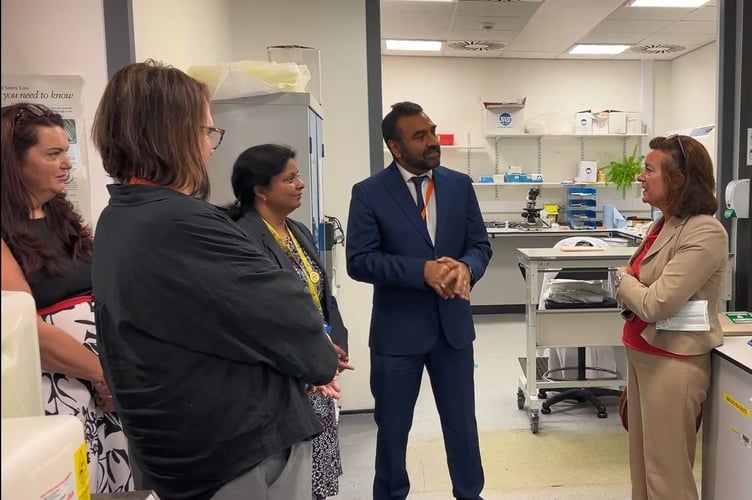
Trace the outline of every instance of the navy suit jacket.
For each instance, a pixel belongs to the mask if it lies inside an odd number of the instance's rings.
[[[425,221],[421,218],[414,199],[394,162],[384,170],[353,186],[349,213],[346,248],[348,273],[353,279],[373,284],[374,290],[369,345],[375,352],[390,355],[406,355],[428,353],[442,333],[453,348],[462,349],[471,344],[475,337],[470,303],[457,297],[446,301],[424,282],[425,261],[446,256],[462,261],[471,267],[476,283],[483,275],[492,254],[486,230],[471,180],[467,175],[439,166],[433,170],[434,187],[437,213],[435,245],[431,242]]]
[[[264,253],[281,268],[296,272],[286,253],[278,244],[261,217],[255,210],[250,210],[239,218],[236,222],[257,246]],[[343,322],[336,300],[331,293],[331,287],[328,277],[324,273],[324,299],[322,303],[324,318],[332,328],[330,335],[333,342],[348,353],[348,331]],[[320,261],[318,251],[312,235],[306,226],[299,222],[288,218],[286,222],[296,239],[307,253],[325,273],[325,267]]]

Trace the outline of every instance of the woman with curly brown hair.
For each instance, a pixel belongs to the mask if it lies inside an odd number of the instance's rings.
[[[39,314],[37,322],[42,370],[44,403],[46,415],[74,415],[82,421],[88,450],[88,467],[91,493],[117,492],[131,490],[133,485],[126,442],[100,363],[94,325],[91,277],[92,239],[91,230],[66,198],[64,191],[72,166],[67,154],[69,145],[62,117],[39,104],[22,103],[3,107],[1,114],[2,168],[2,290],[25,291],[33,296]]]

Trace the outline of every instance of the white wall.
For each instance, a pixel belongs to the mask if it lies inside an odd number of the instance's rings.
[[[661,82],[657,81],[655,94],[656,108],[660,107],[660,112],[656,113],[655,128],[655,135],[660,135],[673,130],[684,130],[703,125],[717,124],[717,86],[718,76],[717,72],[718,60],[717,53],[718,47],[716,43],[711,43],[664,64]],[[698,139],[708,150],[716,168],[716,131],[707,137]]]
[[[689,128],[701,125],[715,124],[717,119],[717,53],[718,47],[716,43],[712,43],[693,51],[670,62],[668,81],[663,93],[656,92],[656,101],[665,101],[668,105],[666,109],[656,117],[656,135],[668,130]]]
[[[107,81],[107,74],[103,12],[101,2],[88,0],[67,0],[63,2],[51,2],[47,0],[2,0],[0,4],[2,17],[1,25],[2,41],[0,45],[2,57],[1,70],[3,74],[79,75],[84,79],[82,92],[84,125],[89,131],[100,98]],[[91,184],[91,202],[92,224],[96,223],[97,218],[109,199],[105,186],[107,177],[102,167],[101,160],[89,137],[87,145],[88,166]]]
[[[442,131],[453,132],[463,141],[467,133],[472,134],[473,142],[482,143],[482,127],[480,98],[487,101],[494,101],[527,97],[525,111],[526,123],[543,114],[556,113],[572,120],[574,112],[586,109],[597,111],[605,109],[640,110],[640,62],[634,61],[535,60],[511,59],[491,59],[383,56],[382,61],[382,79],[384,111],[394,102],[410,100],[420,103]]]
[[[229,0],[132,0],[135,55],[136,62],[150,58],[160,60],[184,71],[192,64],[209,64],[230,60],[232,52],[230,32],[231,17]]]

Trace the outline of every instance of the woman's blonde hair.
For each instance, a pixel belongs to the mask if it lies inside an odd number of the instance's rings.
[[[190,193],[194,196],[206,199],[209,193],[209,182],[200,139],[208,112],[209,92],[206,85],[192,78],[180,70],[153,60],[147,60],[142,63],[129,64],[117,71],[108,82],[96,112],[92,129],[93,142],[101,154],[104,168],[110,176],[121,182],[126,182],[133,177],[147,180],[159,185]]]

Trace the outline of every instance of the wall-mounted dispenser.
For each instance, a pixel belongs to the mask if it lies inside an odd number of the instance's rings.
[[[750,179],[731,180],[726,186],[725,197],[726,209],[724,214],[727,218],[731,217],[742,218],[749,218],[750,192]]]

